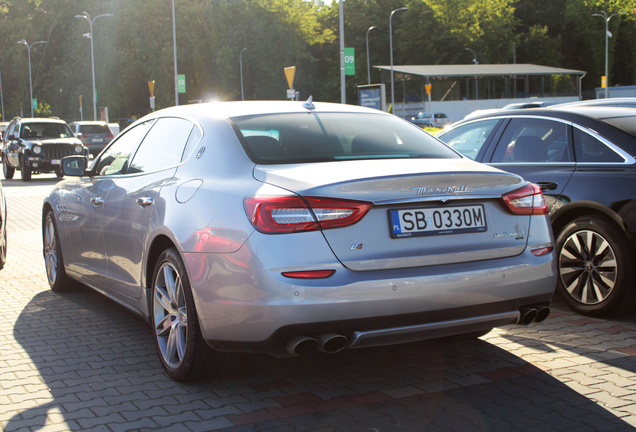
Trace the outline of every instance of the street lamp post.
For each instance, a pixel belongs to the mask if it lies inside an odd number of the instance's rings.
[[[476,54],[475,51],[469,48],[465,48],[465,50],[471,51],[473,53],[474,57],[473,61],[475,65],[477,65],[479,64],[476,58]],[[478,84],[477,77],[475,77],[475,95],[477,101],[478,99]]]
[[[172,0],[172,9],[173,31],[173,40],[174,62],[174,73],[175,95],[175,106],[179,106],[178,85],[177,61],[177,55],[176,32],[176,26],[175,9],[175,5],[174,0]]]
[[[1,71],[0,74],[0,100],[2,108],[2,120],[4,123],[5,119],[4,110],[3,95],[3,91],[1,77]]]
[[[369,27],[366,33],[366,46],[367,62],[368,78],[368,82],[369,86],[371,84],[370,75],[370,68],[369,49],[369,41],[368,37],[369,35],[369,31],[377,27],[373,26],[370,26],[372,27]]]
[[[599,14],[594,14],[591,16],[596,16],[604,18],[605,22],[605,76],[606,80],[605,85],[605,97],[607,100],[608,96],[609,79],[608,70],[608,37],[612,36],[608,28],[609,22],[611,18],[617,15],[622,15],[626,12],[621,12],[613,14],[608,17],[606,12],[603,11]]]
[[[394,85],[393,68],[393,64],[392,41],[392,18],[394,13],[398,11],[409,10],[406,6],[392,11],[390,15],[390,55],[391,77],[391,104],[392,110],[395,110],[394,105],[395,107],[394,94]]]
[[[242,60],[242,55],[245,50],[247,50],[247,48],[243,48],[240,53],[240,71],[241,87],[241,91],[242,101],[244,101],[244,94],[243,79]]]
[[[33,42],[32,44],[28,44],[26,40],[22,40],[18,41],[18,44],[23,44],[27,46],[28,60],[29,73],[30,91],[30,95],[31,101],[30,99],[31,111],[31,117],[33,117],[33,103],[32,82],[31,68],[30,51],[32,46],[36,44],[45,43],[47,42],[45,41],[41,41]]]
[[[93,101],[94,120],[97,121],[96,100],[95,72],[94,52],[93,35],[93,22],[102,17],[113,16],[113,14],[103,14],[91,19],[90,15],[86,12],[83,11],[81,15],[76,15],[75,18],[82,18],[86,19],[89,23],[89,34],[88,36],[91,42],[91,53],[92,75]]]

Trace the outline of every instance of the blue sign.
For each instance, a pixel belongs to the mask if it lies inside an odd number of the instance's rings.
[[[372,108],[380,110],[382,109],[381,102],[381,94],[379,88],[369,88],[367,89],[360,89],[359,93],[360,101],[360,106]]]

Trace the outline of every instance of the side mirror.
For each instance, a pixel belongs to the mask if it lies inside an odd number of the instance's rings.
[[[15,141],[16,139],[17,138],[13,135],[9,135],[7,138],[8,141]]]
[[[77,137],[75,138],[81,139],[83,138],[83,134],[80,132],[78,132],[75,136]]]
[[[71,176],[77,176],[82,177],[85,173],[87,164],[86,157],[82,156],[75,155],[73,156],[69,156],[62,158],[60,167],[61,171],[64,175]]]

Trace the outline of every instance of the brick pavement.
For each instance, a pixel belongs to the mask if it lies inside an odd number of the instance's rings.
[[[244,355],[232,376],[193,384],[174,383],[163,374],[146,324],[115,304],[87,289],[59,295],[48,290],[43,266],[39,211],[42,198],[56,179],[35,175],[32,184],[3,180],[9,208],[9,262],[0,273],[0,298],[4,305],[0,325],[0,429],[8,431],[156,431],[322,431],[627,431],[636,429],[636,317],[617,320],[591,319],[576,315],[556,300],[551,317],[542,324],[501,328],[476,341],[453,344],[419,343],[278,360],[264,355]]]

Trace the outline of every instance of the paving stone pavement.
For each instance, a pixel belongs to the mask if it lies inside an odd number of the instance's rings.
[[[261,355],[244,355],[232,376],[193,384],[174,383],[163,373],[146,323],[89,289],[56,295],[48,289],[43,266],[40,211],[42,198],[57,180],[52,176],[34,176],[32,183],[24,184],[19,179],[2,181],[9,208],[9,253],[7,266],[0,273],[0,299],[5,306],[0,319],[0,428],[4,431],[240,431],[384,431],[633,431],[636,427],[636,316],[612,320],[577,316],[556,298],[550,318],[539,325],[500,327],[479,340],[453,344],[417,343],[284,359]]]

